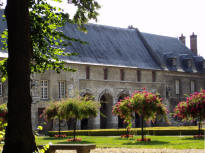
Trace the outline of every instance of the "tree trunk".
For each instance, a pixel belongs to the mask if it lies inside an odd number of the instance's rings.
[[[61,132],[61,121],[59,116],[58,121],[59,125],[58,123],[59,129],[58,133],[60,138]]]
[[[141,119],[141,138],[143,142],[144,140],[144,128],[143,130],[144,126],[144,118],[142,114]]]
[[[198,127],[198,135],[201,135],[201,117],[199,115],[199,119],[198,122],[199,120]]]
[[[127,126],[126,130],[127,129],[126,133],[127,137],[128,140],[129,136],[129,128]]]
[[[31,104],[32,100],[30,94],[30,61],[32,54],[32,46],[30,36],[29,15],[28,6],[29,0],[17,0],[19,1],[11,0],[7,0],[7,4],[5,12],[6,17],[7,21],[8,31],[8,61],[7,65],[8,79],[8,105],[7,103],[8,111],[8,125],[6,129],[5,144],[3,148],[3,153],[9,153],[14,152],[13,149],[17,153],[32,153],[36,148],[35,140],[32,132],[31,115]]]
[[[74,141],[75,141],[76,135],[76,129],[77,123],[77,119],[75,119],[74,122],[74,134],[73,132],[74,137]]]

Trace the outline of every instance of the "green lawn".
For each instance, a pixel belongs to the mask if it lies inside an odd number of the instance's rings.
[[[122,139],[118,136],[78,136],[78,138],[82,138],[82,142],[80,143],[84,143],[89,144],[89,143],[96,144],[97,147],[115,147],[134,148],[152,148],[152,149],[156,148],[160,148],[179,149],[204,149],[205,141],[205,140],[202,139],[198,140],[192,138],[192,136],[146,136],[147,138],[151,138],[151,142],[140,142],[134,141],[138,138],[140,138],[140,136],[134,136],[133,140]],[[62,138],[44,137],[39,137],[37,140],[37,144],[47,144],[50,142],[54,144],[68,144],[67,139],[68,138]]]

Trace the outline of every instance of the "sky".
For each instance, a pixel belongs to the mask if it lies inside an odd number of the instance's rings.
[[[117,27],[126,28],[130,25],[132,25],[137,28],[142,32],[168,36],[175,37],[179,37],[182,33],[186,38],[186,46],[190,49],[190,36],[193,32],[197,35],[198,47],[198,54],[205,58],[205,23],[204,19],[205,11],[205,0],[125,0],[95,0],[101,5],[101,9],[99,11],[98,21],[96,24],[106,25],[111,26]],[[70,5],[62,4],[61,6],[68,10],[72,12],[74,9]],[[94,20],[90,22],[95,23]]]

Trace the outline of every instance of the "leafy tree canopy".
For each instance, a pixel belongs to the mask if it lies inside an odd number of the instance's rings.
[[[163,118],[168,122],[167,113],[168,111],[166,107],[162,102],[162,99],[156,94],[151,93],[145,90],[141,91],[135,91],[132,95],[131,97],[125,97],[125,98],[121,100],[113,106],[113,114],[114,114],[121,117],[123,120],[129,124],[127,125],[131,127],[132,122],[131,121],[133,118],[134,120],[134,113],[138,114],[139,116],[143,117],[144,120],[153,120],[153,122],[156,118],[157,117],[158,119]]]
[[[33,53],[30,65],[31,67],[31,72],[40,72],[38,73],[44,72],[49,69],[54,70],[59,73],[63,70],[64,71],[74,71],[74,70],[66,66],[64,61],[60,60],[60,57],[65,56],[77,55],[69,51],[65,51],[65,47],[72,44],[73,41],[76,41],[80,43],[87,43],[78,39],[70,37],[65,35],[61,29],[66,23],[69,23],[78,25],[78,29],[86,33],[86,28],[82,25],[86,23],[91,19],[97,20],[97,14],[98,16],[97,10],[101,6],[94,0],[69,0],[68,3],[73,4],[77,9],[73,17],[72,17],[66,12],[60,8],[50,5],[47,0],[31,0],[30,7],[29,11],[31,28],[30,29],[33,51]],[[2,77],[6,78],[7,74],[7,59],[0,62],[0,69]],[[2,40],[3,45],[4,44],[3,50],[7,48],[7,37],[8,33],[7,29],[1,34]],[[61,0],[51,0],[60,3],[63,1]]]
[[[205,120],[205,90],[201,90],[200,92],[196,92],[192,94],[186,98],[186,101],[179,102],[177,106],[176,106],[174,111],[175,113],[174,115],[180,119],[188,121],[197,120]]]

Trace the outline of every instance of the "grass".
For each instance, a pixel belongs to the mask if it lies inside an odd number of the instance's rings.
[[[204,139],[200,139],[200,140],[193,139],[193,136],[146,136],[147,138],[151,138],[151,142],[140,142],[134,141],[138,138],[140,138],[140,136],[136,136],[135,135],[133,139],[128,140],[125,138],[123,139],[118,136],[78,136],[83,139],[82,140],[81,144],[87,144],[91,143],[92,144],[96,144],[97,147],[102,148],[114,148],[118,147],[127,148],[142,148],[157,149],[161,148],[172,149],[204,149],[204,145],[205,141]],[[74,142],[69,142],[65,141],[69,138],[63,138],[43,137],[39,137],[37,140],[37,144],[47,144],[50,142],[54,144],[70,144]]]

